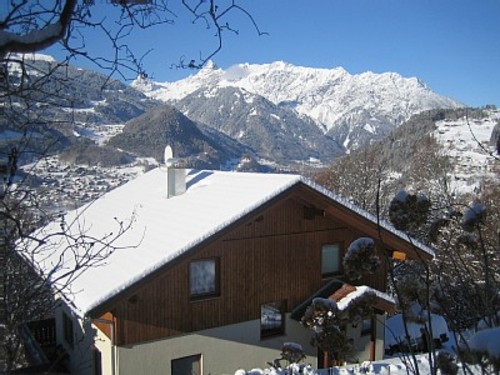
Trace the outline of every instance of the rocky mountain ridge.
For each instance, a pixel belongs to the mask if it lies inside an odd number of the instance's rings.
[[[204,89],[200,89],[188,95],[176,103],[176,107],[187,116],[199,123],[223,133],[236,140],[247,147],[259,158],[284,165],[304,161],[309,162],[320,161],[327,162],[344,154],[344,149],[331,138],[323,134],[309,117],[297,115],[296,111],[275,104],[261,96],[237,87],[212,87],[209,93]]]
[[[35,75],[46,92],[54,89],[55,95],[45,98],[34,92],[27,108],[17,104],[3,110],[5,115],[0,123],[0,150],[5,161],[7,153],[23,139],[31,143],[18,148],[20,155],[36,155],[50,150],[52,175],[58,167],[70,171],[77,182],[99,180],[97,195],[106,190],[106,178],[94,177],[105,175],[108,168],[137,169],[123,180],[114,178],[111,187],[162,162],[163,147],[167,144],[173,145],[176,155],[185,158],[189,167],[261,171],[281,170],[312,174],[315,168],[326,164],[345,153],[346,148],[331,135],[334,129],[319,125],[312,117],[299,112],[311,98],[304,93],[300,95],[299,81],[304,80],[304,88],[318,84],[317,90],[325,92],[333,90],[327,82],[348,80],[350,75],[342,70],[325,70],[318,73],[314,69],[294,67],[284,63],[269,64],[265,69],[276,75],[274,101],[231,82],[254,82],[256,87],[264,85],[270,77],[263,73],[261,77],[249,78],[256,74],[251,65],[244,63],[245,72],[208,67],[185,79],[197,83],[188,85],[185,80],[175,83],[176,89],[164,91],[183,98],[170,101],[177,108],[151,97],[165,89],[165,85],[142,81],[150,86],[146,95],[136,90],[139,80],[131,88],[102,74],[74,67],[62,66],[55,76],[42,77],[44,72],[56,62],[49,59],[30,62]],[[350,130],[348,151],[354,150],[354,142],[362,143],[363,139],[356,136],[356,131],[365,134],[367,143],[373,142],[381,131],[373,117],[371,122]],[[394,127],[390,137],[402,138],[398,134],[408,132],[416,135],[425,128],[428,116],[433,125],[434,119],[425,114],[415,119],[412,127]],[[409,159],[398,154],[405,142],[399,139],[391,141],[387,157],[391,160],[401,160],[402,165],[393,168],[397,171],[403,170]],[[57,181],[49,176],[48,182],[38,181],[38,185],[48,190]],[[32,165],[27,172],[43,177],[45,171]],[[419,80],[404,81],[411,88],[425,87]],[[87,165],[92,172],[83,178],[79,167]],[[57,148],[49,150],[46,145],[57,139]],[[293,81],[297,83],[287,92],[284,83]],[[379,80],[399,79],[397,75],[389,74]],[[372,105],[368,100],[361,112],[369,111]],[[15,82],[17,72],[12,68],[10,78]],[[448,127],[459,128],[462,123],[452,124],[443,123]],[[291,94],[298,95],[295,101],[286,100]],[[29,126],[27,136],[23,138],[24,126]],[[372,87],[374,98],[382,95]],[[75,164],[75,173],[67,167]],[[455,111],[434,109],[437,117],[439,111]],[[287,78],[295,71],[295,79]],[[419,103],[416,96],[411,103]],[[357,116],[351,112],[350,120]],[[422,108],[430,102],[423,101]],[[20,165],[28,161],[20,159]],[[405,95],[410,96],[411,89]]]
[[[170,105],[162,105],[127,122],[124,127],[122,132],[110,138],[107,144],[116,148],[125,150],[141,157],[151,157],[162,163],[165,146],[170,145],[175,151],[177,157],[185,158],[185,163],[194,168],[210,168],[231,159],[239,158],[244,150],[243,145],[238,151],[237,147],[231,148],[219,141],[215,134],[204,133],[199,126]]]
[[[378,73],[368,72],[352,75],[342,68],[320,69],[296,66],[280,61],[268,64],[238,64],[224,70],[217,67],[212,63],[186,78],[175,82],[160,83],[145,79],[137,79],[131,85],[153,99],[175,104],[198,90],[203,90],[206,97],[214,96],[214,88],[232,87],[244,89],[248,92],[261,96],[278,106],[295,110],[301,116],[310,117],[322,132],[347,149],[355,149],[387,135],[390,131],[415,114],[425,110],[440,108],[460,108],[463,104],[435,93],[418,78],[405,78],[396,73]]]

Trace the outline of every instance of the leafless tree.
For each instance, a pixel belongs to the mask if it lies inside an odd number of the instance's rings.
[[[457,363],[461,362],[465,373],[470,373],[470,362],[481,365],[484,373],[495,373],[498,368],[492,362],[484,361],[484,353],[475,353],[467,347],[464,330],[473,330],[480,326],[498,326],[500,307],[498,293],[500,278],[498,271],[500,267],[499,198],[500,191],[495,177],[485,177],[479,184],[474,193],[466,194],[450,190],[450,175],[452,161],[441,152],[441,148],[432,136],[426,135],[415,143],[414,149],[416,153],[407,153],[412,162],[406,161],[408,168],[402,167],[397,170],[401,175],[391,184],[386,183],[391,173],[389,160],[384,160],[386,152],[376,145],[366,150],[361,150],[337,162],[317,177],[318,182],[347,196],[373,213],[382,220],[394,216],[405,225],[401,230],[409,230],[421,240],[436,249],[436,257],[432,263],[422,259],[398,261],[387,259],[390,272],[391,290],[398,298],[404,322],[426,321],[432,326],[431,313],[439,313],[445,318],[454,337],[462,346],[461,355],[442,355],[432,336],[432,327],[428,327],[425,332],[431,373],[457,371]],[[388,197],[395,196],[400,189],[425,193],[427,203],[423,210],[413,204],[398,204],[390,205]],[[402,343],[408,352],[402,357],[411,373],[420,373],[416,352],[410,345]],[[413,224],[407,221],[421,211],[426,217],[420,217]],[[399,207],[409,211],[402,216],[390,211]],[[491,151],[477,141],[484,153],[494,157]],[[406,329],[406,342],[412,341],[410,331]],[[497,166],[497,159],[493,159],[493,171]],[[466,219],[470,217],[476,217],[475,221]],[[456,116],[465,116],[459,112]],[[472,215],[476,209],[478,215]]]
[[[54,110],[62,106],[69,108],[79,101],[77,93],[72,97],[66,93],[73,83],[66,67],[75,60],[86,60],[102,71],[106,72],[110,81],[114,75],[123,78],[146,74],[143,65],[144,54],[139,56],[129,47],[128,37],[141,29],[171,27],[179,17],[187,17],[194,23],[202,23],[214,36],[214,44],[201,46],[203,53],[192,51],[193,46],[185,46],[192,58],[180,57],[176,67],[198,69],[222,49],[224,33],[238,33],[236,26],[231,24],[233,13],[243,13],[258,35],[263,35],[252,15],[236,1],[196,0],[183,0],[175,4],[166,0],[102,0],[100,4],[93,0],[13,0],[0,3],[0,135],[0,231],[0,370],[10,371],[23,362],[24,353],[18,333],[19,326],[32,320],[43,318],[51,312],[54,293],[66,288],[70,281],[78,277],[88,268],[98,266],[112,253],[121,249],[116,242],[134,222],[134,212],[127,219],[117,219],[115,229],[99,238],[90,237],[76,219],[68,224],[64,215],[57,216],[55,210],[49,210],[40,203],[40,192],[33,189],[31,179],[36,178],[22,171],[21,164],[28,162],[36,163],[59,148],[72,131],[72,120],[54,118]],[[65,242],[64,257],[43,272],[35,266],[42,255],[51,253],[50,242]],[[63,61],[43,63],[30,55],[57,44],[64,53]],[[106,51],[92,53],[89,31],[96,37],[105,39],[111,47]],[[58,230],[46,234],[36,229],[54,219],[60,222]],[[110,11],[104,16],[96,11],[99,5]],[[175,14],[173,7],[185,14]]]
[[[56,0],[48,3],[40,0],[14,0],[5,5],[6,13],[0,21],[0,58],[3,62],[11,53],[31,53],[43,50],[57,43],[66,51],[68,61],[76,57],[87,59],[99,67],[121,75],[128,71],[135,73],[145,73],[142,64],[143,56],[137,56],[127,43],[127,37],[137,29],[146,29],[159,26],[174,25],[179,15],[172,10],[173,4],[167,0],[110,0],[108,6],[111,17],[94,15],[96,0]],[[201,23],[214,33],[215,41],[214,46],[204,46],[205,53],[188,59],[181,57],[177,66],[183,68],[199,68],[223,49],[224,32],[239,34],[239,30],[231,24],[231,15],[236,12],[244,15],[259,35],[268,34],[260,29],[252,14],[235,0],[228,1],[206,0],[182,0],[180,8],[185,10],[187,17],[191,17],[193,23]],[[96,35],[109,41],[111,46],[109,56],[90,54],[88,46],[92,42],[86,39],[86,31],[91,29],[98,34]]]
[[[375,149],[365,148],[358,150],[333,162],[331,166],[316,174],[314,178],[319,184],[344,196],[360,207],[370,212],[375,213],[375,202],[377,194],[377,183],[380,179],[384,181],[383,197],[381,197],[383,207],[388,205],[390,193],[396,188],[388,177],[384,166],[384,162],[377,153]]]
[[[500,276],[498,272],[500,265],[498,227],[499,222],[498,209],[498,187],[490,187],[487,194],[476,196],[470,205],[455,203],[450,206],[441,205],[441,216],[429,215],[435,225],[430,227],[433,233],[428,235],[428,241],[436,250],[436,257],[431,263],[423,260],[403,261],[391,266],[391,282],[400,306],[406,331],[406,342],[410,343],[413,338],[407,329],[407,324],[413,322],[424,324],[426,348],[432,373],[451,371],[456,371],[458,361],[466,373],[471,373],[471,364],[480,365],[483,373],[496,373],[498,367],[493,357],[489,357],[487,353],[476,353],[474,348],[469,346],[465,332],[500,326],[500,306],[498,292],[500,285]],[[431,312],[442,315],[447,321],[453,340],[457,342],[455,355],[440,355],[439,349],[440,343],[436,343],[434,339]],[[410,344],[402,344],[408,351],[403,358],[412,364],[413,372],[418,374],[419,370],[414,351]],[[411,207],[407,207],[411,214],[415,213]]]

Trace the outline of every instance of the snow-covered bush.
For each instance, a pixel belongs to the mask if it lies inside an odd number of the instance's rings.
[[[306,356],[302,346],[299,344],[292,342],[285,342],[282,347],[282,351],[281,354],[282,358],[290,363],[297,363],[301,361],[306,358]]]
[[[236,371],[234,375],[315,375],[316,371],[309,365],[300,362],[307,358],[301,345],[293,342],[287,342],[283,344],[280,358],[275,359],[272,363],[268,363],[271,368],[263,369],[253,369],[249,371],[246,371],[242,369]],[[286,365],[281,364],[282,360],[286,361]]]
[[[346,361],[351,362],[356,362],[356,349],[353,344],[353,340],[346,335],[346,328],[350,325],[357,325],[364,319],[371,316],[373,312],[374,298],[373,292],[365,292],[360,297],[350,301],[347,305],[340,308],[336,302],[330,299],[320,298],[315,298],[307,309],[302,319],[301,323],[313,331],[313,336],[310,343],[328,354],[328,361],[331,365]]]
[[[344,269],[346,274],[350,279],[355,280],[360,279],[364,273],[374,273],[379,268],[381,261],[379,257],[375,253],[375,243],[373,239],[368,237],[361,237],[352,242],[349,246],[343,261]]]
[[[355,351],[355,349],[351,341],[347,336],[343,328],[342,313],[335,302],[329,299],[321,298],[315,298],[312,303],[307,309],[301,321],[303,325],[313,330],[313,336],[311,340],[311,344],[319,348],[328,354],[328,359],[330,363],[336,362],[350,358]]]
[[[456,362],[456,357],[446,351],[440,351],[436,358],[437,366],[441,373],[441,375],[457,375],[459,368]]]
[[[477,364],[484,368],[491,366],[497,374],[500,370],[500,327],[493,328],[490,328],[479,331],[468,340],[459,346],[459,353],[463,360],[472,364]]]
[[[306,358],[305,352],[300,344],[292,342],[285,342],[282,347],[282,349],[280,357],[273,360],[273,362],[267,362],[271,367],[276,370],[280,370],[283,368],[287,369],[291,368],[298,363]],[[286,361],[286,366],[282,365],[281,361]]]
[[[430,200],[424,195],[410,194],[402,189],[392,200],[389,207],[389,217],[392,224],[399,230],[411,231],[420,226],[426,223],[431,205]]]
[[[462,225],[465,231],[471,232],[474,231],[477,227],[485,222],[487,211],[483,204],[475,202],[477,203],[472,204],[470,208],[464,212]]]
[[[253,369],[249,371],[246,371],[242,369],[237,370],[234,375],[318,375],[318,372],[309,365],[303,364],[292,364],[283,369],[279,368],[279,369],[274,368],[258,369]]]

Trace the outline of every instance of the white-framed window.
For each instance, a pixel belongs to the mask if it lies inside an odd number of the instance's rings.
[[[195,355],[187,356],[181,358],[171,360],[171,365],[172,375],[202,375],[202,354],[197,354]]]
[[[219,262],[218,258],[211,258],[209,259],[205,259],[193,261],[190,263],[189,268],[190,295],[193,299],[219,295]]]
[[[266,337],[274,335],[279,335],[285,333],[285,316],[286,304],[284,300],[280,301],[276,301],[265,303],[261,305],[260,323],[261,331],[261,337]]]
[[[321,276],[326,277],[338,274],[341,272],[341,263],[340,256],[341,248],[340,243],[335,243],[331,244],[326,244],[322,246],[321,259]]]

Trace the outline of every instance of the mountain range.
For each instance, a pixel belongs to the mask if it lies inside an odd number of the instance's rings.
[[[461,103],[435,93],[418,78],[405,78],[396,73],[386,73],[378,74],[371,72],[352,75],[342,68],[322,69],[296,66],[283,62],[276,62],[269,64],[239,64],[224,70],[211,63],[196,73],[179,81],[161,83],[138,77],[131,85],[151,98],[173,104],[193,120],[203,122],[220,129],[216,114],[226,118],[229,110],[233,116],[230,134],[242,134],[234,129],[236,117],[243,117],[244,113],[240,113],[242,101],[235,101],[235,89],[239,91],[247,107],[244,111],[247,118],[249,114],[262,114],[254,105],[256,97],[261,97],[276,106],[267,105],[271,112],[267,116],[276,115],[277,108],[290,111],[307,124],[301,128],[309,130],[309,124],[314,124],[320,132],[334,142],[331,147],[344,151],[355,149],[385,137],[393,129],[417,113],[427,110],[439,108],[449,109],[463,107]],[[203,109],[198,108],[203,100]]]
[[[123,164],[137,157],[161,157],[164,144],[174,145],[176,155],[189,159],[190,166],[218,168],[244,160],[255,169],[262,170],[269,166],[280,169],[295,169],[302,164],[321,165],[363,146],[384,138],[395,128],[413,115],[429,109],[462,107],[460,103],[436,94],[417,78],[405,78],[395,73],[351,75],[342,68],[322,69],[300,67],[281,62],[266,64],[240,64],[224,70],[210,64],[186,78],[173,83],[158,83],[141,77],[128,85],[102,74],[73,66],[60,66],[50,57],[38,55],[26,63],[28,73],[42,90],[28,97],[11,98],[18,103],[5,109],[3,119],[0,123],[0,148],[6,149],[24,131],[23,126],[30,122],[31,140],[50,136],[58,138],[54,152],[65,152],[66,160],[86,160],[92,164],[110,165],[107,158]],[[114,135],[100,145],[93,144],[105,125],[124,124],[122,133]],[[13,84],[19,84],[21,72],[13,63],[9,68],[9,78]]]
[[[346,154],[354,158],[369,153],[382,163],[387,173],[401,182],[413,173],[422,174],[415,161],[426,159],[419,151],[425,150],[431,159],[438,155],[451,155],[456,168],[451,173],[460,191],[478,190],[483,174],[489,178],[498,174],[497,158],[484,159],[484,151],[480,147],[472,157],[470,153],[478,144],[471,135],[477,134],[484,148],[498,147],[500,114],[493,108],[473,111],[434,93],[417,79],[402,77],[394,73],[350,75],[343,69],[317,69],[298,67],[279,62],[265,65],[242,64],[224,71],[212,65],[200,70],[183,80],[170,83],[159,83],[139,78],[130,86],[102,74],[73,66],[61,66],[49,56],[36,56],[21,70],[14,64],[8,66],[8,81],[14,88],[22,87],[23,82],[35,82],[34,90],[16,90],[1,104],[0,129],[0,164],[8,163],[12,150],[16,150],[19,172],[33,175],[33,183],[43,188],[49,187],[56,193],[62,189],[58,176],[68,176],[64,189],[74,184],[82,194],[77,201],[82,203],[162,162],[165,144],[173,145],[175,155],[188,167],[253,171],[292,171],[312,176],[322,167]],[[49,163],[38,163],[40,156],[48,157]],[[65,191],[63,195],[67,198],[78,194]],[[50,205],[56,198],[51,195],[46,203]],[[437,153],[427,148],[435,144]]]

